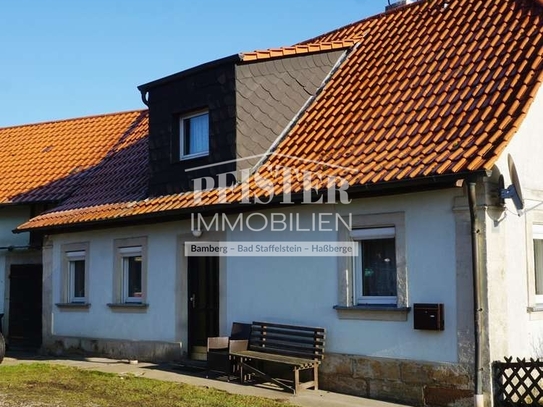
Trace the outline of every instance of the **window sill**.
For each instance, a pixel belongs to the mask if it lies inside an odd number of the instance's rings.
[[[209,156],[209,152],[207,151],[205,152],[197,153],[185,155],[182,155],[179,159],[179,161],[183,161],[190,160],[198,158],[201,158]]]
[[[146,311],[149,306],[149,304],[145,303],[108,303],[107,305],[112,311],[121,312],[142,312]]]
[[[390,305],[369,305],[341,306],[337,305],[333,307],[337,311],[339,319],[362,320],[391,321],[407,321],[407,316],[411,309],[410,307],[398,307]]]
[[[60,310],[65,311],[88,311],[91,305],[90,303],[55,303],[56,307]]]
[[[543,320],[543,304],[536,304],[536,305],[528,307],[527,310],[530,315],[530,320]]]

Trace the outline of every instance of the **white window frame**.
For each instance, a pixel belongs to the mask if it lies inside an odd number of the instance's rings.
[[[355,272],[353,277],[355,289],[354,297],[356,305],[389,305],[396,306],[398,301],[398,296],[363,296],[362,257],[362,241],[369,241],[394,238],[396,246],[396,232],[394,226],[385,226],[381,227],[354,229],[350,232],[351,239],[359,244],[358,256],[353,257],[353,269]],[[396,290],[398,290],[398,281],[396,281]]]
[[[395,226],[395,242],[397,277],[397,299],[395,307],[386,307],[390,312],[383,310],[384,306],[380,305],[358,305],[356,299],[356,290],[354,260],[348,257],[338,256],[337,263],[338,300],[335,308],[340,319],[349,319],[395,321],[407,321],[409,299],[408,296],[409,290],[407,258],[405,212],[368,213],[362,214],[358,213],[345,212],[344,217],[351,219],[352,230],[358,229],[379,228]],[[338,241],[345,241],[352,240],[351,231],[346,227],[339,227],[337,237]]]
[[[209,155],[209,143],[210,139],[209,122],[209,110],[203,110],[182,116],[179,120],[179,140],[180,144],[179,148],[180,160],[190,159],[199,157],[203,157]],[[207,116],[208,120],[207,146],[207,150],[201,152],[193,153],[189,153],[184,151],[185,147],[185,137],[187,137],[187,134],[185,134],[185,121],[190,120],[196,117],[203,116],[203,115]],[[190,137],[190,133],[188,136]]]
[[[61,303],[62,304],[87,304],[89,297],[89,245],[88,241],[83,243],[74,243],[62,245],[61,249],[63,258],[62,265]],[[84,282],[83,280],[85,294],[83,297],[77,296],[76,297],[74,283],[75,285],[75,261],[84,261]]]
[[[533,259],[534,265],[532,270],[533,286],[533,294],[535,301],[536,305],[543,305],[543,294],[537,294],[537,286],[536,282],[537,282],[536,276],[537,272],[537,263],[535,257],[535,240],[543,240],[543,224],[532,224],[532,235],[531,244],[533,248]],[[541,271],[543,278],[543,270],[539,270]]]
[[[113,305],[130,304],[128,305],[147,304],[147,237],[135,237],[137,238],[118,239],[114,240],[114,250],[115,256],[113,290]],[[128,271],[126,268],[126,259],[130,257],[141,257],[141,286],[142,288],[141,297],[130,297],[128,294]]]

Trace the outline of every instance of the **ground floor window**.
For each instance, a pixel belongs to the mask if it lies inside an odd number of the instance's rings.
[[[114,291],[114,304],[142,304],[146,303],[147,267],[147,240],[144,236],[139,238],[120,239],[115,240],[115,244]]]
[[[533,229],[532,233],[533,237],[534,255],[534,273],[536,303],[543,304],[543,225],[533,225]]]
[[[395,227],[390,227],[355,229],[351,232],[351,237],[359,243],[359,256],[354,258],[354,277],[356,289],[356,304],[380,304],[397,305],[397,273]]]
[[[141,302],[142,296],[142,248],[140,245],[135,247],[121,248],[120,251],[122,255],[123,285],[123,295],[122,293],[123,302]]]
[[[63,245],[62,250],[63,253],[61,303],[83,304],[88,302],[88,267],[89,261],[88,259],[89,247],[88,243],[75,243]]]
[[[71,302],[85,302],[85,256],[85,252],[84,251],[80,252],[69,252],[66,254],[70,257],[69,264],[69,296]]]
[[[398,321],[406,321],[409,310],[408,303],[408,288],[407,269],[405,212],[389,212],[388,213],[348,214],[351,226],[338,229],[338,241],[354,241],[358,246],[358,255],[350,257],[338,257],[338,301],[335,307],[341,319],[360,319]]]

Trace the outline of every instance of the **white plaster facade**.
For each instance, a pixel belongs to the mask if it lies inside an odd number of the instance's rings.
[[[416,193],[389,198],[356,200],[345,206],[315,205],[288,209],[300,214],[301,228],[309,228],[312,213],[341,213],[346,219],[349,215],[404,213],[406,242],[408,305],[418,302],[445,303],[445,330],[441,332],[417,331],[413,329],[412,312],[407,313],[407,321],[381,321],[357,319],[340,319],[335,307],[341,300],[338,296],[338,262],[336,257],[225,257],[221,263],[221,312],[220,325],[222,334],[227,334],[233,321],[267,320],[287,323],[322,326],[327,329],[327,352],[453,363],[459,361],[457,329],[457,319],[470,319],[471,315],[458,315],[456,300],[455,214],[453,210],[455,196],[462,195],[462,188],[434,192]],[[186,270],[182,242],[195,240],[191,233],[189,220],[162,224],[98,231],[53,235],[49,239],[52,252],[52,304],[61,303],[61,246],[70,243],[89,243],[89,309],[65,311],[53,305],[50,331],[53,335],[92,338],[177,342],[186,343]],[[117,312],[106,305],[112,302],[113,260],[114,239],[147,236],[148,246],[148,309],[136,312]],[[221,237],[229,241],[337,241],[338,232],[275,232],[267,231],[228,231]],[[209,239],[205,231],[200,240]],[[272,210],[262,212],[269,215]]]
[[[543,151],[543,122],[540,115],[543,110],[543,92],[540,90],[527,115],[521,124],[517,133],[496,164],[495,178],[499,173],[503,174],[506,188],[511,182],[508,165],[509,155],[513,158],[522,188],[525,204],[524,213],[519,217],[512,201],[506,199],[506,210],[489,210],[486,217],[486,228],[488,257],[487,270],[489,308],[490,356],[492,360],[499,360],[508,355],[523,357],[543,357],[543,304],[537,304],[535,299],[532,225],[536,223],[543,224],[543,162],[541,158]]]

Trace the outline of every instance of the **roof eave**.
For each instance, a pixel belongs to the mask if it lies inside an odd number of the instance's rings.
[[[141,92],[146,92],[151,88],[165,84],[175,80],[177,80],[192,74],[223,65],[231,63],[236,63],[241,61],[240,54],[235,54],[226,57],[211,61],[165,77],[140,85],[136,88]]]
[[[210,214],[220,212],[244,212],[254,210],[255,206],[239,203],[234,204],[214,205],[184,208],[145,214],[136,215],[119,218],[98,220],[33,228],[16,228],[12,233],[21,233],[30,231],[51,234],[67,233],[87,230],[96,228],[101,229],[107,229],[117,227],[125,227],[145,223],[158,223],[189,219],[192,213]],[[374,184],[353,186],[349,190],[349,197],[360,198],[401,194],[455,187],[457,180],[472,179],[482,176],[489,176],[489,172],[485,170],[472,171],[452,174],[438,175],[414,179],[383,182]],[[300,203],[303,198],[303,193],[291,195],[293,202]],[[266,207],[283,206],[279,197]]]

